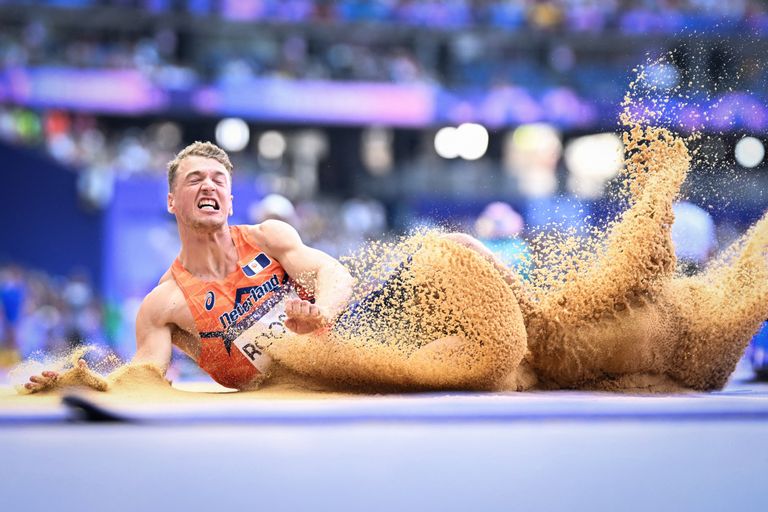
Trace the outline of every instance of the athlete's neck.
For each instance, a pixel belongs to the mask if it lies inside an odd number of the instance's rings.
[[[223,279],[237,268],[238,254],[228,225],[224,224],[221,228],[208,232],[179,227],[179,233],[182,246],[179,258],[184,268],[196,277],[203,280],[219,280]]]

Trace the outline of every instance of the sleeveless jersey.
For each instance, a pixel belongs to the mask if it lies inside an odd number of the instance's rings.
[[[177,257],[171,268],[173,277],[183,293],[194,319],[201,345],[198,365],[217,382],[226,387],[235,388],[243,387],[265,372],[270,360],[256,341],[259,334],[269,333],[278,334],[285,332],[282,302],[289,294],[295,297],[288,275],[279,263],[267,255],[250,239],[245,228],[240,226],[230,226],[230,232],[238,253],[238,268],[221,281],[204,281],[197,278],[185,269]]]

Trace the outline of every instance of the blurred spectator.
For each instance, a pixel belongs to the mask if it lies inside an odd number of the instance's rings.
[[[368,23],[451,28],[484,26],[488,25],[515,28],[522,26],[532,29],[548,30],[559,27],[571,30],[578,30],[608,27],[632,30],[639,26],[649,30],[673,31],[680,19],[701,28],[716,27],[719,20],[726,28],[736,26],[745,19],[765,12],[765,4],[759,0],[731,0],[727,2],[708,0],[534,0],[302,0],[223,0],[219,2],[192,0],[173,2],[114,2],[107,0],[64,2],[53,0],[30,2],[26,0],[6,0],[6,4],[65,7],[85,9],[92,7],[120,7],[123,14],[127,9],[147,11],[155,15],[174,14],[178,11],[185,11],[194,16],[218,15],[223,19],[239,22],[268,21],[286,23]],[[46,34],[43,28],[28,31],[27,39],[38,46],[44,43]]]
[[[346,232],[364,237],[368,237],[382,233],[386,228],[386,213],[382,204],[378,200],[367,198],[353,198],[344,202],[341,207],[341,217]]]
[[[475,223],[475,230],[479,239],[509,267],[515,269],[522,278],[528,279],[530,273],[531,255],[527,244],[521,237],[524,226],[523,217],[508,204],[503,202],[494,202],[487,205]]]
[[[25,287],[22,277],[21,269],[15,265],[0,270],[0,312],[2,316],[0,323],[2,338],[0,338],[0,368],[10,366],[20,361],[18,342],[18,328],[25,296]]]
[[[768,320],[762,324],[760,329],[753,338],[750,345],[747,350],[745,355],[751,364],[756,378],[763,381],[768,381]]]
[[[112,345],[113,341],[105,336],[105,321],[102,302],[95,294],[90,282],[83,273],[76,273],[66,279],[15,266],[0,267],[0,298],[2,302],[2,324],[6,326],[3,335],[3,349],[0,353],[0,366],[15,364],[19,359],[38,351],[51,352],[65,351],[78,344],[85,343]],[[9,325],[11,329],[12,344],[7,343]]]
[[[282,195],[273,193],[266,196],[259,202],[253,205],[249,209],[249,218],[252,223],[257,224],[272,219],[282,221],[292,225],[298,229],[296,211],[294,205],[289,199]]]
[[[686,275],[692,275],[703,269],[717,249],[717,245],[714,222],[710,214],[705,210],[689,202],[682,201],[674,204],[673,209],[675,219],[672,228],[672,238],[680,270]]]
[[[477,62],[461,63],[465,56],[427,56],[423,46],[408,38],[389,35],[377,25],[396,25],[434,29],[439,40],[445,37],[437,32],[448,28],[460,34],[444,41],[453,48],[463,48],[462,39],[474,34],[462,30],[485,26],[536,32],[567,31],[575,34],[615,31],[631,34],[674,33],[686,28],[738,33],[745,30],[762,30],[768,17],[765,3],[758,0],[741,0],[733,2],[714,2],[707,0],[623,0],[382,0],[367,2],[348,0],[329,2],[318,0],[254,0],[246,2],[229,1],[216,4],[222,20],[292,23],[302,25],[289,34],[266,25],[248,35],[247,42],[209,33],[194,34],[197,43],[183,49],[178,33],[171,29],[146,27],[130,34],[110,32],[108,28],[92,28],[86,31],[54,25],[48,27],[31,8],[27,26],[8,27],[0,36],[0,67],[50,66],[137,69],[156,83],[174,88],[212,79],[215,83],[229,83],[269,76],[310,79],[410,82],[416,81],[429,83],[452,75],[481,74],[487,87],[498,77],[483,73]],[[376,23],[379,36],[363,42],[356,38],[346,41],[343,29],[331,40],[306,29],[312,24],[325,25],[330,21],[343,24]],[[175,8],[212,21],[209,9],[200,10],[192,1],[175,3]],[[141,4],[120,5],[120,17],[130,9],[143,16]],[[547,78],[547,68],[532,55],[528,60],[540,67],[538,80]],[[155,16],[171,10],[167,5],[162,9],[150,9]],[[28,2],[10,2],[28,6]]]
[[[95,314],[93,302],[94,300],[92,288],[86,275],[82,272],[76,272],[68,279],[62,291],[62,298],[68,313],[65,334],[66,338],[70,344],[75,345],[81,344],[97,330],[98,315]]]

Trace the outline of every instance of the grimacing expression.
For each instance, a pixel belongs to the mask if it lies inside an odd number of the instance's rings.
[[[190,156],[185,158],[180,162],[172,189],[168,195],[168,211],[176,216],[178,222],[197,230],[212,231],[226,224],[227,217],[232,215],[231,175],[221,163],[214,159],[198,156]]]

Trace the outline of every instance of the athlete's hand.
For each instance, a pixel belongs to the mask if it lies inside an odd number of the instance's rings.
[[[32,393],[53,389],[56,385],[60,375],[54,371],[44,371],[39,375],[34,375],[29,378],[29,382],[23,385],[27,392]]]
[[[24,387],[29,393],[33,393],[47,390],[55,388],[59,381],[61,375],[57,372],[53,371],[44,371],[39,375],[34,375],[29,378],[29,382],[24,385]],[[80,371],[87,371],[88,368],[87,363],[84,359],[79,359],[77,365]]]
[[[315,331],[323,327],[327,324],[327,320],[319,307],[305,300],[297,299],[291,299],[287,301],[285,311],[287,318],[285,322],[285,327],[297,334],[307,334]]]
[[[87,363],[84,359],[79,359],[75,366],[61,373],[53,371],[44,371],[39,375],[31,376],[28,382],[23,386],[27,393],[33,393],[50,390],[62,386],[86,386],[101,391],[108,389],[108,384],[106,380],[89,369]]]

